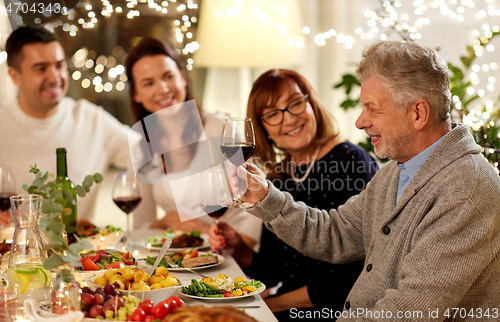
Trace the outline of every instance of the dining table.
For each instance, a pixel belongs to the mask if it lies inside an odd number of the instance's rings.
[[[180,291],[177,294],[188,306],[202,305],[207,307],[224,306],[233,306],[240,309],[260,322],[271,322],[278,321],[274,315],[260,295],[256,294],[242,298],[235,297],[231,298],[215,298],[197,299],[185,296]],[[213,278],[219,274],[225,274],[230,277],[246,276],[230,253],[224,254],[224,261],[219,265],[196,270],[194,271]],[[144,238],[154,236],[159,234],[163,231],[159,229],[139,229],[131,232],[132,245],[134,249],[134,257],[139,258],[154,257],[160,252],[156,249],[149,249],[141,242]],[[190,285],[193,278],[199,280],[204,277],[188,271],[182,271],[176,270],[171,273],[180,280],[182,285]],[[210,248],[200,249],[200,251],[210,251]],[[258,281],[258,276],[251,276]]]
[[[241,298],[236,297],[228,298],[213,298],[199,299],[186,296],[179,290],[176,294],[184,301],[184,305],[189,306],[194,306],[201,305],[206,307],[227,306],[232,306],[242,310],[247,314],[260,322],[271,322],[278,321],[263,299],[259,294],[248,295]],[[161,234],[163,231],[159,229],[139,229],[131,232],[130,241],[125,249],[124,243],[117,243],[111,248],[122,251],[131,251],[133,255],[137,260],[146,259],[148,256],[153,257],[157,257],[159,250],[154,248],[149,248],[141,241],[145,238]],[[194,269],[194,271],[207,276],[214,278],[219,274],[224,274],[232,278],[246,276],[233,257],[228,253],[223,255],[223,261],[219,264],[210,267]],[[187,271],[181,271],[178,269],[171,269],[171,273],[185,286],[190,285],[192,279],[200,280],[203,276]],[[26,318],[22,312],[18,310],[20,315],[17,319],[21,322],[29,322]],[[97,243],[96,249],[110,248],[108,244],[101,248]],[[88,319],[86,318],[81,321],[88,322],[95,322],[95,319]],[[210,248],[206,247],[199,252],[210,252]],[[18,301],[19,308],[24,304]],[[258,281],[258,276],[251,276]]]

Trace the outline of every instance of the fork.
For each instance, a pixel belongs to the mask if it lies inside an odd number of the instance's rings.
[[[207,277],[207,276],[193,270],[189,268],[184,267],[180,267],[178,264],[173,261],[171,257],[167,255],[167,256],[164,257],[166,261],[172,268],[186,270],[192,273],[196,274],[205,278]]]
[[[155,274],[156,272],[156,270],[160,262],[162,257],[164,257],[166,253],[170,247],[172,243],[172,240],[170,239],[166,239],[164,243],[152,268],[149,273],[149,276],[151,276]]]

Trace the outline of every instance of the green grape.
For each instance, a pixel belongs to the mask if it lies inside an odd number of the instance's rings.
[[[110,310],[107,310],[105,313],[106,320],[107,319],[113,319],[114,317],[114,312]]]

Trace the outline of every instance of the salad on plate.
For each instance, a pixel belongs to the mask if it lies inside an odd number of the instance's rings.
[[[80,261],[83,266],[80,270],[89,271],[95,271],[107,269],[114,269],[127,266],[128,265],[135,265],[135,259],[131,253],[129,252],[124,253],[116,250],[108,249],[110,250],[102,250],[94,251],[92,250],[83,254],[82,252]]]

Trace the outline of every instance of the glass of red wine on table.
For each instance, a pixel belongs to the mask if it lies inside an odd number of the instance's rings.
[[[138,183],[134,176],[132,174],[125,172],[120,172],[116,174],[114,179],[112,195],[114,203],[126,214],[127,223],[126,240],[124,245],[126,250],[129,250],[131,241],[130,236],[130,228],[129,221],[130,213],[138,206],[142,199]]]
[[[5,165],[0,165],[0,227],[10,225],[12,222],[10,211],[10,197],[17,195],[17,190],[13,167]]]
[[[223,169],[223,165],[220,165],[204,171],[201,175],[200,190],[200,206],[204,212],[214,219],[215,224],[219,225],[219,219],[223,216],[227,209],[228,208],[222,206],[223,203],[230,202],[232,198],[226,183],[226,180]],[[230,251],[221,249],[217,252],[220,254]]]
[[[251,157],[255,150],[255,140],[252,122],[250,118],[244,117],[230,117],[225,119],[221,140],[221,152],[233,165],[237,167],[241,165]],[[233,201],[224,203],[221,205],[228,208],[246,208],[253,207],[254,205],[241,200],[239,194],[233,192]]]

